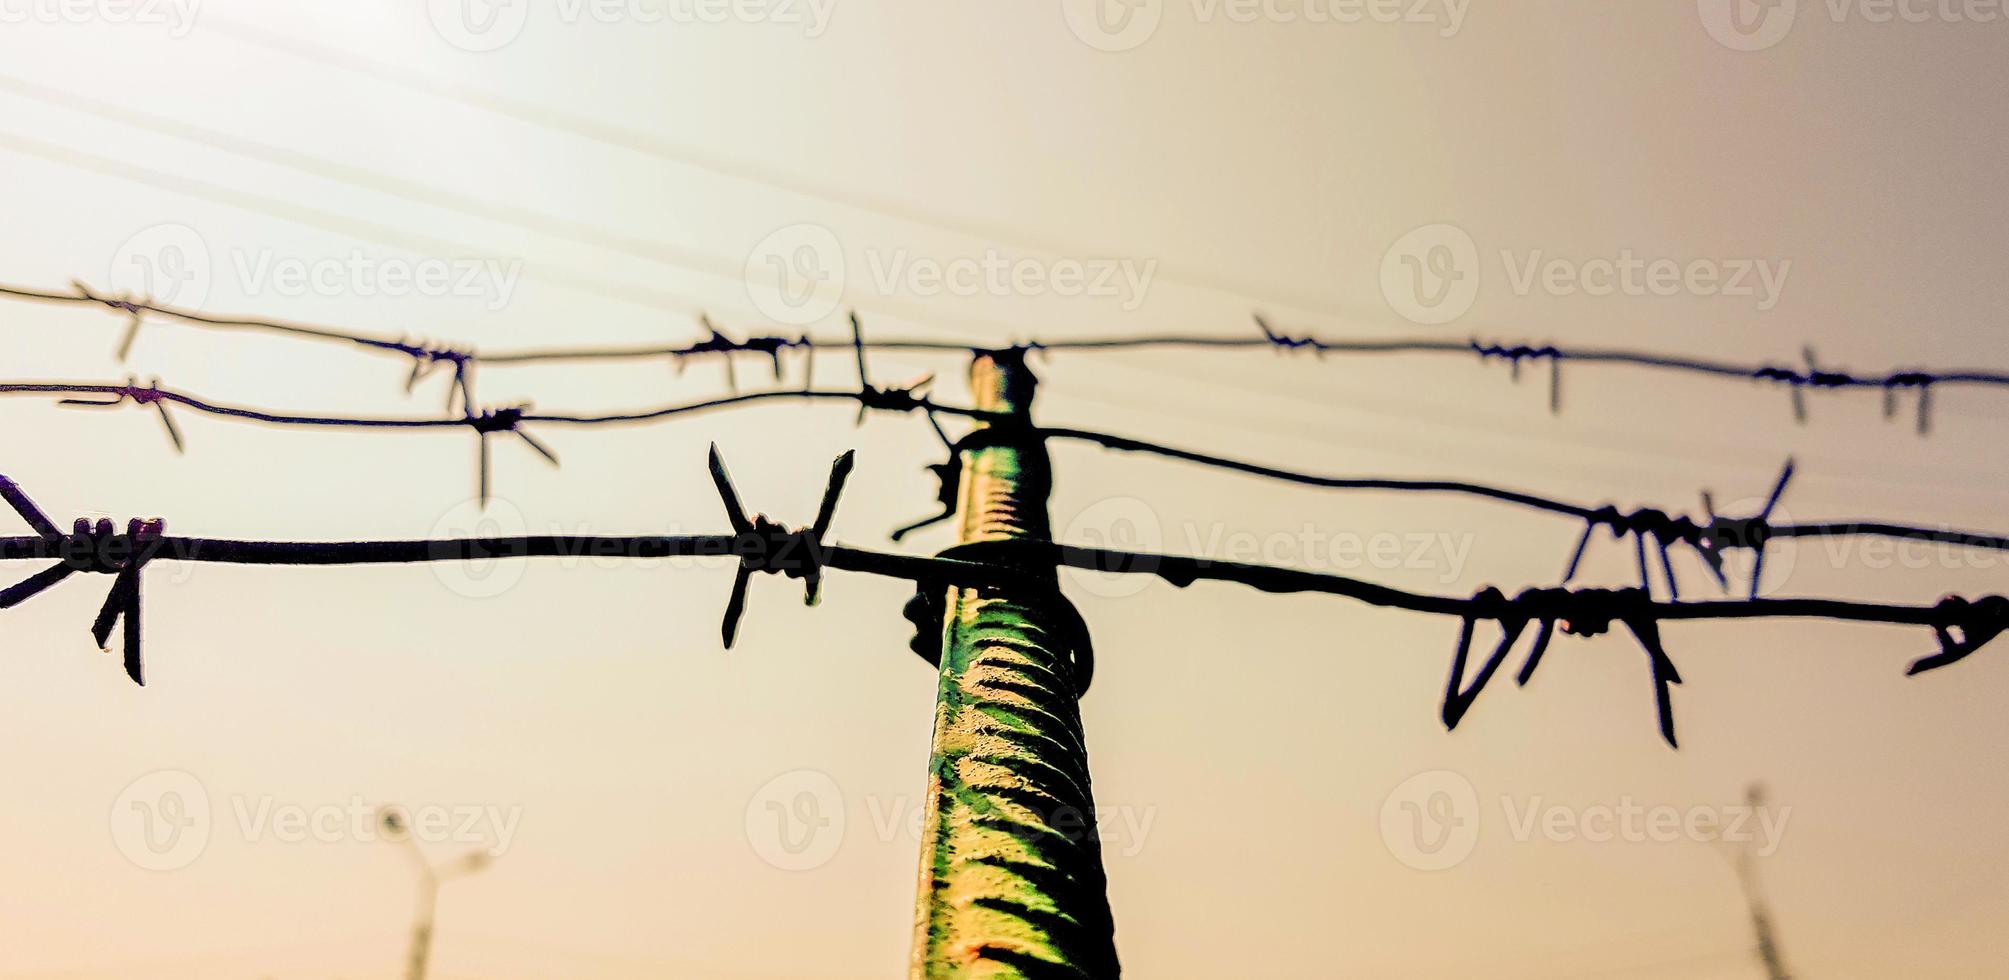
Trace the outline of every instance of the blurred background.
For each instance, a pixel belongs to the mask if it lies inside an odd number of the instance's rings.
[[[1917,4],[1888,19],[1846,3],[1184,1],[907,7],[864,0],[252,3],[0,4],[0,283],[64,291],[73,280],[223,314],[282,318],[487,347],[693,342],[701,310],[726,331],[842,333],[854,306],[870,332],[984,343],[1165,330],[1252,336],[1256,311],[1290,333],[1563,342],[1796,364],[2009,368],[2001,337],[2007,22],[1998,6]],[[908,651],[902,582],[836,575],[810,610],[787,581],[759,580],[735,650],[717,645],[730,569],[713,561],[499,565],[282,570],[156,564],[147,575],[148,688],[135,688],[87,636],[104,584],[75,581],[6,614],[0,709],[9,801],[0,807],[0,977],[371,977],[402,970],[417,881],[406,845],[380,839],[376,807],[406,806],[427,860],[493,859],[440,888],[433,977],[885,977],[907,962],[935,676]],[[2000,651],[1912,680],[1903,666],[1935,648],[1928,630],[1790,622],[1671,625],[1682,749],[1659,740],[1645,658],[1627,636],[1560,642],[1528,689],[1497,683],[1454,734],[1436,716],[1457,624],[1333,600],[1083,575],[1066,584],[1094,633],[1100,676],[1084,703],[1120,954],[1134,977],[1764,977],[1730,845],[1700,833],[1603,830],[1626,811],[1732,814],[1754,780],[1770,787],[1758,874],[1796,977],[1991,976],[2008,953]],[[1330,474],[1478,479],[1588,503],[1749,511],[1795,457],[1789,517],[2004,529],[2003,396],[1944,390],[1927,439],[1872,394],[1812,397],[1801,427],[1783,389],[1618,368],[1568,371],[1561,416],[1550,417],[1545,372],[1450,359],[1247,352],[1057,354],[1041,361],[1038,418]],[[491,504],[474,501],[471,434],[283,430],[179,413],[189,451],[177,456],[149,410],[91,411],[0,399],[0,467],[57,519],[164,515],[171,533],[286,540],[722,530],[703,451],[718,442],[751,509],[806,522],[832,455],[860,451],[836,536],[865,547],[932,509],[941,447],[922,419],[784,402],[635,429],[537,429],[564,467],[499,439]],[[1070,540],[1293,565],[1447,595],[1555,582],[1580,526],[1477,501],[1311,491],[1075,445],[1055,446],[1054,527]],[[103,308],[4,303],[5,380],[151,379],[213,400],[310,414],[437,415],[446,379],[404,392],[408,364],[317,344],[149,321],[121,364],[122,317]],[[2005,588],[2001,556],[1840,541],[1773,550],[1767,592],[1920,602]],[[481,400],[587,413],[722,395],[720,363],[484,367]],[[934,371],[943,402],[966,403],[966,357],[878,356],[879,384]],[[1702,269],[1670,289],[1599,287],[1628,259]],[[1582,580],[1629,585],[1631,548],[1599,538]],[[1391,287],[1451,258],[1437,302]],[[818,384],[856,384],[844,353],[819,357]],[[738,362],[745,389],[776,384],[764,359]],[[926,554],[951,543],[940,525],[899,546]]]

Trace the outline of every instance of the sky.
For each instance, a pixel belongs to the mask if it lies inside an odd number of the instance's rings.
[[[1995,256],[2009,255],[2002,5],[1746,0],[1375,4],[1306,0],[903,6],[858,1],[253,4],[0,2],[0,284],[132,291],[215,314],[278,318],[481,349],[688,343],[720,330],[840,336],[854,307],[870,334],[985,344],[1166,331],[1255,337],[1255,313],[1288,334],[1559,343],[1851,369],[2006,367]],[[146,573],[148,686],[139,689],[87,633],[105,584],[78,579],[4,614],[0,714],[12,791],[1,809],[0,977],[379,977],[401,967],[417,884],[410,846],[375,833],[377,807],[408,807],[426,861],[490,853],[486,868],[442,884],[432,962],[435,977],[879,978],[906,967],[935,677],[907,648],[903,582],[835,574],[814,609],[783,579],[757,581],[735,649],[717,643],[731,571],[717,562],[548,562],[295,570],[156,564]],[[1069,574],[1099,658],[1084,710],[1120,956],[1134,977],[1762,977],[1733,861],[1750,848],[1794,975],[1829,978],[1985,976],[2009,955],[1999,698],[2009,670],[1993,649],[1947,671],[1906,679],[1930,631],[1798,621],[1669,625],[1681,749],[1660,741],[1645,657],[1626,636],[1560,641],[1526,689],[1497,681],[1453,733],[1437,717],[1459,624],[1335,600]],[[1461,358],[1250,351],[1064,353],[1038,358],[1038,418],[1324,474],[1480,480],[1590,504],[1749,513],[1795,461],[1780,518],[2004,530],[2003,395],[1939,391],[1928,438],[1874,394],[1814,395],[1801,425],[1781,389],[1625,368],[1570,367],[1553,416],[1544,372]],[[470,433],[285,430],[179,412],[180,455],[149,409],[93,410],[0,398],[0,468],[54,517],[164,517],[171,533],[286,540],[722,531],[703,455],[716,442],[750,508],[806,523],[834,455],[860,454],[833,528],[840,541],[925,555],[953,543],[944,525],[891,545],[886,532],[931,512],[942,446],[922,419],[783,401],[637,428],[536,428],[563,466],[499,439],[492,502],[477,501]],[[1479,500],[1313,490],[1078,445],[1054,446],[1053,526],[1065,540],[1282,564],[1448,595],[1556,584],[1581,526]],[[432,417],[446,408],[441,374],[405,391],[410,362],[337,345],[147,321],[121,363],[122,317],[104,309],[4,302],[8,381],[160,381],[218,402],[305,413]],[[2005,589],[1999,555],[1852,540],[1772,549],[1764,592],[1924,603]],[[483,367],[480,403],[589,414],[703,399],[728,389],[716,361]],[[966,403],[966,357],[891,353],[871,362],[880,385],[934,373],[938,399]],[[1598,538],[1579,581],[1633,585],[1629,548]],[[749,391],[777,384],[765,360],[742,359],[732,379]],[[856,384],[845,354],[817,358],[818,385]],[[1686,595],[1713,591],[1699,562],[1677,554]],[[1762,814],[1738,817],[1751,783],[1768,787]]]

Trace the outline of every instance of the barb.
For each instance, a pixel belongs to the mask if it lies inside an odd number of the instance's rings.
[[[1549,366],[1549,404],[1552,415],[1560,415],[1562,407],[1561,363],[1568,355],[1554,346],[1503,345],[1483,342],[1475,339],[1469,342],[1469,347],[1484,361],[1503,359],[1509,363],[1511,378],[1517,383],[1522,379],[1522,362],[1529,360],[1546,361]]]
[[[1933,625],[1941,649],[1938,654],[1917,659],[1907,670],[1908,677],[1950,666],[1965,659],[2000,636],[2009,626],[2009,599],[1993,596],[1972,602],[1957,595],[1943,599],[1937,608],[1944,620]]]
[[[393,343],[381,344],[382,348],[406,355],[412,359],[413,365],[405,386],[407,394],[414,392],[418,384],[444,365],[449,366],[451,381],[446,402],[447,412],[469,411],[474,401],[472,379],[477,356],[471,348],[463,349],[430,342],[400,340]],[[368,340],[358,340],[368,346],[380,346]]]
[[[168,402],[172,400],[169,393],[163,392],[157,376],[144,388],[138,386],[136,378],[129,378],[126,384],[105,393],[109,398],[67,398],[59,400],[60,405],[91,408],[117,407],[128,401],[143,406],[153,405],[176,452],[185,453],[186,446],[179,430],[167,409]]]
[[[127,360],[136,341],[140,329],[144,322],[144,315],[151,307],[150,301],[136,301],[128,294],[124,293],[111,297],[96,297],[81,281],[73,280],[72,285],[79,295],[100,303],[113,310],[125,313],[128,318],[127,326],[116,349],[116,358],[121,362]]]
[[[855,310],[848,317],[852,332],[852,344],[860,386],[858,394],[859,406],[857,423],[862,424],[868,410],[907,412],[932,408],[924,393],[933,384],[934,374],[925,374],[900,386],[881,388],[873,385],[867,362],[868,345],[864,338],[861,319]]]
[[[715,443],[711,447],[708,460],[710,474],[724,504],[733,532],[733,551],[740,559],[721,629],[724,647],[732,648],[744,610],[751,576],[756,572],[779,573],[804,580],[806,606],[816,606],[820,601],[821,573],[830,549],[823,543],[844,484],[854,465],[856,451],[847,451],[834,461],[815,522],[806,527],[791,530],[760,514],[748,519]]]
[[[895,529],[889,533],[890,540],[897,543],[912,533],[952,519],[955,515],[962,478],[962,446],[950,438],[941,425],[935,411],[929,410],[926,415],[932,429],[946,451],[946,461],[927,465],[925,469],[937,480],[937,512]]]
[[[165,524],[159,518],[129,521],[124,535],[115,534],[112,520],[77,518],[69,535],[58,534],[54,524],[12,480],[0,476],[0,496],[40,535],[36,540],[48,547],[59,562],[0,592],[0,610],[15,607],[80,572],[114,575],[113,583],[90,629],[100,649],[108,651],[112,629],[122,623],[122,656],[125,673],[136,685],[145,685],[141,638],[140,578],[143,567],[161,551]]]
[[[490,410],[467,416],[465,423],[477,433],[478,445],[477,477],[479,501],[485,507],[490,498],[491,467],[490,436],[500,433],[512,433],[556,468],[560,463],[554,452],[522,428],[530,404],[523,404],[501,409]]]

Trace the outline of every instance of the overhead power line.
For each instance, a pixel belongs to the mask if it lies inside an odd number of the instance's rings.
[[[1052,256],[1111,255],[1119,250],[1048,239],[1025,230],[964,215],[947,215],[886,196],[861,192],[636,130],[527,100],[519,99],[315,42],[237,22],[205,18],[205,27],[267,50],[307,60],[519,122],[697,170],[738,183],[756,185],[933,230]],[[1329,298],[1290,291],[1273,284],[1259,284],[1225,276],[1203,266],[1161,261],[1159,281],[1177,281],[1225,295],[1282,303],[1302,312],[1344,318],[1351,314],[1333,307]]]

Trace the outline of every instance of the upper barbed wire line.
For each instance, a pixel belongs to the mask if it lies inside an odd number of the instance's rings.
[[[887,197],[851,190],[722,155],[550,107],[486,91],[329,46],[234,21],[205,19],[205,28],[263,48],[306,59],[521,122],[682,165],[737,182],[749,183],[950,234],[1053,256],[1117,255],[1121,249],[1083,249],[1071,243],[1047,240],[1024,230],[964,217],[944,215]],[[1264,301],[1339,320],[1359,320],[1361,315],[1333,308],[1331,298],[1291,293],[1282,287],[1238,281],[1202,267],[1160,260],[1158,280],[1179,282],[1243,300]]]
[[[518,364],[588,360],[642,360],[746,353],[765,354],[777,349],[805,349],[851,352],[854,341],[797,336],[759,335],[724,343],[714,336],[682,344],[617,347],[530,348],[489,352],[475,347],[449,344],[443,348],[417,343],[407,338],[288,320],[204,313],[140,298],[107,295],[79,282],[68,293],[0,284],[0,297],[73,305],[96,305],[128,313],[147,313],[206,327],[260,331],[300,338],[339,342],[406,356],[430,355],[441,350],[455,351],[468,362],[487,364]],[[977,353],[989,349],[981,345],[921,338],[866,341],[869,348],[888,351]]]
[[[1473,339],[1400,338],[1365,340],[1275,335],[1259,318],[1260,335],[1155,334],[1024,341],[1001,346],[920,337],[868,340],[863,345],[870,350],[948,353],[978,353],[1008,349],[1091,352],[1163,348],[1307,350],[1315,354],[1454,354],[1519,364],[1526,361],[1619,364],[1820,390],[1848,389],[1915,390],[1941,385],[2009,387],[2009,372],[1977,369],[1895,369],[1866,375],[1812,365],[1802,369],[1771,362],[1744,362],[1625,349],[1555,345],[1505,345]],[[561,348],[535,348],[497,352],[462,348],[468,361],[490,364],[697,357],[743,353],[769,354],[778,349],[854,350],[855,340],[794,335],[756,335],[733,342],[714,336],[684,344]],[[116,310],[143,311],[206,326],[257,329],[322,340],[337,340],[408,356],[423,349],[408,340],[288,321],[211,315],[146,301],[102,296],[80,285],[74,294],[0,285],[0,295],[27,300],[102,305]]]

